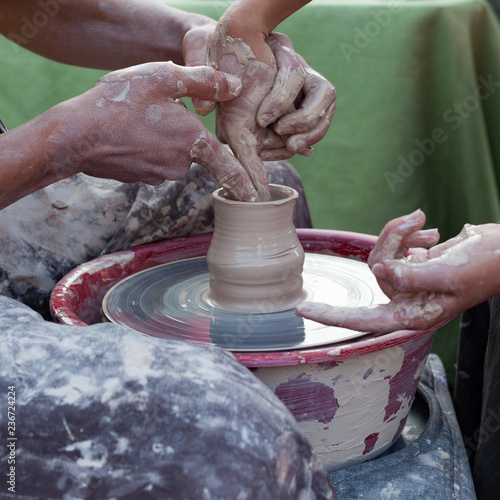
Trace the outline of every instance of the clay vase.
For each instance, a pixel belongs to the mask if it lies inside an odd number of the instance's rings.
[[[263,202],[243,202],[230,200],[222,187],[212,193],[215,219],[214,233],[207,255],[207,262],[210,275],[210,288],[206,299],[215,306],[230,311],[248,313],[269,313],[290,309],[305,299],[306,294],[303,288],[302,272],[304,260],[304,251],[297,236],[293,222],[293,212],[298,195],[297,191],[289,187],[270,184],[272,201]]]

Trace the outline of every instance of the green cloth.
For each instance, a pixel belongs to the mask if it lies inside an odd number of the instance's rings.
[[[439,227],[443,239],[455,236],[465,222],[478,223],[500,220],[500,211],[497,172],[500,168],[500,142],[493,137],[500,129],[500,31],[495,17],[487,4],[477,0],[385,2],[324,2],[316,0],[281,26],[294,42],[296,50],[314,67],[335,84],[338,92],[337,111],[327,138],[316,146],[316,154],[310,159],[298,158],[294,163],[299,169],[309,195],[314,224],[318,227],[350,230],[377,234],[389,219],[421,208],[428,214],[428,227]],[[481,101],[475,97],[479,79],[495,83],[481,86]]]
[[[389,219],[422,208],[428,216],[428,227],[439,227],[443,240],[456,235],[465,222],[480,223],[500,220],[499,182],[497,178],[500,168],[500,141],[494,139],[500,128],[500,31],[495,15],[487,3],[479,0],[346,1],[314,0],[279,26],[278,30],[289,35],[297,51],[304,56],[310,65],[335,84],[338,92],[337,111],[331,128],[311,158],[295,157],[292,162],[300,173],[306,189],[315,227],[346,230],[377,234]],[[41,113],[56,103],[81,93],[90,87],[103,72],[67,66],[49,61],[16,46],[5,38],[0,43],[2,67],[0,117],[8,128],[12,128]],[[169,5],[206,14],[217,19],[231,2],[206,0],[170,0]],[[455,360],[455,347],[447,345],[437,350],[446,365]],[[213,116],[205,120],[213,131]]]

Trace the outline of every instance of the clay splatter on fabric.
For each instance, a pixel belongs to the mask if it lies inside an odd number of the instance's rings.
[[[312,498],[327,500],[336,498],[322,464],[290,413],[272,392],[231,355],[215,347],[149,338],[114,324],[104,323],[83,328],[59,325],[47,322],[29,308],[11,299],[0,297],[0,382],[5,388],[14,386],[16,395],[16,443],[17,496],[36,498],[43,492],[43,498],[124,498],[257,499],[263,500]],[[7,463],[8,448],[4,445],[0,451],[0,462]],[[6,397],[0,400],[1,415],[8,415]]]

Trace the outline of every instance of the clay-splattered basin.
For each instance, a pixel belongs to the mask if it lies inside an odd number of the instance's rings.
[[[332,344],[313,349],[260,353],[235,353],[236,358],[272,389],[290,410],[309,439],[328,470],[335,470],[373,458],[385,451],[398,438],[405,423],[435,333],[435,329],[424,331],[401,331],[376,337],[371,335],[345,344]],[[206,255],[211,239],[211,234],[166,241],[134,248],[101,257],[80,266],[64,277],[56,286],[51,297],[51,310],[56,321],[64,324],[84,326],[101,321],[101,302],[106,292],[121,279],[150,267],[187,258]],[[326,253],[365,261],[376,240],[374,236],[340,231],[300,229],[296,231],[306,252]]]

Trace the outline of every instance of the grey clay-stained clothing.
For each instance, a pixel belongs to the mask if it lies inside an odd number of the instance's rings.
[[[217,348],[147,337],[111,323],[103,323],[81,328],[48,323],[26,306],[8,298],[0,297],[0,323],[2,327],[0,350],[0,382],[4,395],[0,400],[3,445],[0,449],[0,464],[3,480],[0,498],[60,499],[195,500],[300,500],[304,499],[335,500],[333,490],[322,464],[290,413],[274,394],[231,355]],[[15,437],[14,446],[16,492],[9,496],[6,476],[10,451],[6,445],[7,387],[15,394]]]

